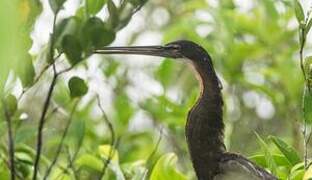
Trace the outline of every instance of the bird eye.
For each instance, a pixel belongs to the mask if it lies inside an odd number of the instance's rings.
[[[180,48],[180,46],[176,44],[170,44],[166,45],[166,48],[171,49],[179,50]]]

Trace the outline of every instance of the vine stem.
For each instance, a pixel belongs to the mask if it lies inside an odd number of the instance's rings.
[[[304,60],[303,56],[304,52],[304,48],[306,40],[305,33],[305,29],[300,28],[299,32],[301,37],[300,40],[300,48],[299,52],[300,60],[300,66],[304,79],[304,93],[310,93],[309,94],[310,96],[311,90],[310,85],[309,85],[307,77],[304,66]],[[310,138],[311,132],[309,136],[307,132],[307,123],[305,118],[304,121],[304,127],[303,131],[304,141],[304,167],[307,168],[308,166],[308,145]],[[304,111],[303,107],[302,105],[303,113]],[[306,91],[307,89],[307,92]]]
[[[54,56],[54,36],[55,28],[56,24],[57,12],[56,12],[53,19],[53,24],[51,38],[51,42],[49,52],[50,56],[48,57],[50,61],[49,62],[53,61],[52,62],[53,70],[53,76],[52,81],[49,87],[48,93],[44,103],[42,112],[39,120],[38,131],[37,139],[36,152],[34,164],[34,167],[33,180],[36,180],[37,178],[38,171],[42,148],[42,142],[43,130],[45,122],[45,118],[51,101],[52,96],[57,80],[59,74],[56,71],[56,66],[54,60],[53,62]]]
[[[77,106],[79,102],[80,101],[76,101],[70,113],[69,118],[65,126],[65,130],[64,131],[60,142],[57,148],[56,153],[52,162],[48,168],[44,176],[43,180],[46,180],[48,177],[50,173],[57,161],[62,149],[63,149],[64,144],[65,140],[66,137],[70,126],[73,118],[73,116],[76,110]]]
[[[114,150],[118,145],[118,143],[119,141],[116,142],[116,137],[113,125],[110,121],[101,104],[99,95],[97,95],[97,97],[98,107],[100,108],[102,115],[103,118],[105,122],[108,127],[111,134],[111,144],[110,142],[111,149],[110,149],[108,157],[104,164],[104,165],[101,171],[100,178],[98,179],[102,179],[104,176],[106,172],[106,170],[113,157],[115,153],[115,150]]]

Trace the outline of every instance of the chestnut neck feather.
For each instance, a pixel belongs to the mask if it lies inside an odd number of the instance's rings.
[[[202,91],[197,102],[189,112],[186,127],[186,137],[192,160],[196,174],[199,179],[208,180],[213,179],[213,177],[218,171],[218,160],[225,150],[225,147],[223,141],[223,133],[224,125],[222,119],[222,110],[223,102],[221,92],[221,88],[211,60],[208,54],[201,59],[196,59],[196,61],[192,61],[195,68],[199,75]]]

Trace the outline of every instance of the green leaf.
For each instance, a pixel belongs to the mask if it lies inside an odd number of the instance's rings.
[[[59,50],[62,52],[62,43],[64,36],[68,35],[72,35],[77,37],[81,28],[81,19],[75,16],[71,16],[73,17],[66,18],[56,25],[54,36],[55,38],[54,46]]]
[[[75,17],[83,19],[88,18],[86,15],[86,7],[85,6],[81,6],[81,7],[77,9],[75,13]]]
[[[312,122],[312,95],[310,91],[309,93],[309,89],[306,87],[304,88],[303,103],[303,112],[304,120],[306,123],[311,124]]]
[[[250,157],[249,158],[249,159],[256,163],[258,165],[264,168],[268,167],[266,160],[266,158],[264,154],[256,154],[258,155],[254,155]],[[277,166],[289,166],[291,165],[285,156],[280,154],[272,154],[272,156]]]
[[[299,156],[295,150],[294,148],[293,148],[289,145],[277,137],[273,136],[270,136],[269,138],[278,148],[284,155],[292,165],[294,165],[300,162],[301,160]]]
[[[275,1],[273,0],[262,0],[261,3],[263,3],[264,9],[265,7],[266,12],[269,16],[270,18],[268,19],[274,19],[278,18],[278,14],[277,10],[275,6]]]
[[[17,160],[24,163],[29,165],[33,165],[33,161],[32,157],[28,154],[24,152],[15,152],[15,156]]]
[[[136,7],[138,6],[142,6],[149,0],[129,0],[128,2],[132,4],[132,5]]]
[[[113,42],[113,41],[115,38],[115,33],[105,28],[105,26],[102,20],[96,17],[92,17],[87,20],[83,27],[83,43],[84,47],[88,52],[90,49],[103,47],[108,45]]]
[[[172,80],[172,78],[170,78],[174,73],[173,69],[174,71],[175,63],[173,61],[166,59],[168,60],[163,61],[155,73],[155,75],[160,82],[161,82],[164,87],[166,87],[171,84]]]
[[[305,17],[303,9],[299,1],[298,0],[294,0],[294,5],[295,13],[298,23],[301,24],[305,21]]]
[[[174,180],[185,180],[187,179],[185,175],[184,175],[176,169],[177,156],[173,153],[168,153],[159,158],[159,159],[153,169],[151,175],[150,179],[153,180],[163,180],[167,179]]]
[[[306,27],[305,26],[305,30],[306,36],[308,34],[312,26],[312,16],[308,21]]]
[[[264,140],[255,132],[256,135],[258,140],[258,143],[261,147],[264,152],[266,163],[267,164],[269,169],[271,170],[273,174],[275,174],[277,170],[277,166],[268,147],[268,146]]]
[[[49,3],[52,10],[55,14],[61,9],[63,8],[63,5],[66,0],[49,0]]]
[[[10,179],[10,174],[9,167],[8,169],[5,163],[7,163],[2,159],[0,159],[0,179]]]
[[[83,167],[85,168],[89,168],[96,171],[101,172],[102,168],[102,160],[99,158],[93,155],[88,154],[84,154],[80,156],[76,161],[76,166],[79,168]]]
[[[114,0],[108,0],[107,4],[109,13],[111,15],[117,15],[118,13],[118,9],[113,1]]]
[[[32,171],[32,167],[28,164],[25,164],[25,163],[21,161],[17,161],[15,165],[16,169],[16,171],[20,173],[20,174],[23,178],[24,179],[29,179],[29,175],[30,176]]]
[[[306,171],[304,174],[303,179],[304,180],[310,180],[312,177],[312,166],[310,166]]]
[[[18,129],[18,130],[15,134],[15,142],[18,143],[26,142],[31,140],[36,137],[36,133],[35,128],[30,126],[25,126],[27,127],[22,127]]]
[[[312,87],[312,56],[309,56],[305,58],[304,61],[304,70],[306,74],[307,82],[306,84],[308,88],[310,88],[311,91]]]
[[[111,160],[111,161],[108,167],[114,172],[117,178],[115,179],[121,179],[119,180],[125,179],[125,178],[119,164],[119,157],[118,152],[115,148],[110,145],[101,145],[98,147],[98,151],[100,155],[102,158],[107,160],[109,156],[111,156],[112,155]],[[114,153],[113,154],[109,154],[112,153]]]
[[[109,157],[110,156],[111,156],[110,159],[113,160],[111,161],[118,164],[119,160],[119,156],[117,150],[112,147],[109,145],[101,145],[98,147],[98,151],[101,156],[106,159],[110,158]]]
[[[104,73],[106,77],[110,77],[115,74],[118,69],[120,63],[117,61],[112,60],[111,62],[110,60],[107,67],[103,69],[103,73]]]
[[[20,64],[19,76],[21,80],[23,87],[26,88],[32,86],[34,82],[35,76],[35,70],[32,61],[32,57],[27,53],[25,58],[24,58]]]
[[[303,179],[303,177],[305,173],[306,172],[302,169],[300,170],[295,171],[291,173],[290,172],[289,179],[292,180],[305,180],[307,179]]]
[[[88,87],[84,81],[84,80],[80,78],[75,76],[76,77],[73,77],[69,80],[68,85],[70,90],[70,94],[72,98],[79,97],[83,96],[84,95],[88,92]]]
[[[312,56],[307,56],[304,61],[304,69],[306,73],[309,73],[310,69],[310,67],[312,64]]]
[[[108,0],[107,2],[107,6],[109,14],[109,22],[111,27],[109,28],[114,29],[118,26],[119,20],[119,11],[118,9],[112,0]]]
[[[292,167],[290,173],[292,173],[299,170],[304,170],[304,162],[301,162],[297,164]]]
[[[89,154],[83,154],[76,160],[75,165],[79,168],[77,169],[84,168],[85,168],[100,172],[102,171],[103,165],[103,160],[100,158],[96,156]],[[115,173],[116,177],[116,179],[125,179],[125,178],[118,164],[112,162],[112,163],[109,164],[109,168]]]
[[[130,119],[133,115],[135,111],[133,106],[130,102],[130,100],[128,96],[125,93],[121,93],[123,94],[120,94],[116,97],[114,102],[114,106],[116,110],[115,117],[118,121],[118,122],[122,124],[123,126],[128,124]]]
[[[83,140],[86,133],[86,121],[85,123],[84,119],[76,118],[76,119],[72,124],[71,126],[73,127],[71,131],[71,135],[70,136],[75,138],[75,140],[77,143],[77,145],[81,144]],[[80,117],[79,114],[78,117]]]
[[[21,144],[16,144],[16,146],[15,151],[18,152],[22,152],[27,154],[33,159],[35,158],[36,150],[29,146],[25,144],[19,143]],[[42,155],[42,161],[44,164],[45,165],[49,165],[51,163],[48,158],[44,155]]]
[[[71,35],[67,35],[63,38],[62,43],[62,47],[67,58],[71,65],[74,65],[82,61],[82,48],[80,44],[80,43],[75,36]]]
[[[18,107],[18,102],[15,96],[14,96],[10,94],[10,95],[7,96],[4,101],[4,105],[7,112],[11,117],[16,111]]]
[[[102,8],[106,2],[106,0],[87,0],[86,3],[87,3],[86,8],[87,6],[87,12],[92,15],[96,15]]]

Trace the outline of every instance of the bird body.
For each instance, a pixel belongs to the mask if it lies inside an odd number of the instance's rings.
[[[106,54],[139,54],[166,57],[178,59],[179,58],[187,59],[194,67],[199,76],[201,88],[200,96],[194,106],[189,111],[185,128],[185,134],[194,169],[199,180],[276,180],[277,178],[247,159],[240,155],[229,153],[227,152],[223,141],[224,137],[223,133],[224,129],[223,116],[223,101],[221,93],[221,84],[214,69],[212,61],[209,55],[204,48],[193,42],[184,40],[180,40],[168,44],[164,46],[115,47],[106,47],[95,51],[95,53]]]

